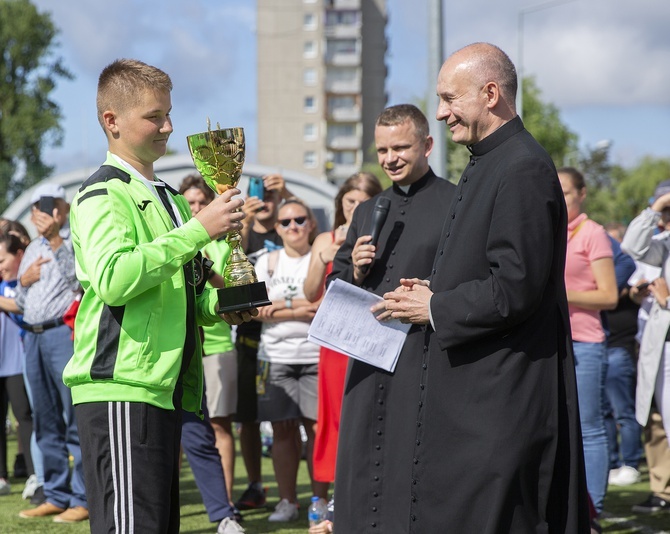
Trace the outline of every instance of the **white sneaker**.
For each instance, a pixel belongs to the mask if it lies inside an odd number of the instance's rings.
[[[611,470],[608,479],[609,484],[617,486],[628,486],[639,482],[641,476],[638,470],[630,466],[624,465],[615,470]],[[614,474],[613,471],[617,471]]]
[[[37,478],[35,474],[29,476],[29,477],[26,481],[22,494],[22,498],[25,500],[32,498],[39,485]]]
[[[611,469],[609,470],[608,479],[608,484],[611,485],[615,485],[615,482],[619,473],[620,468],[614,468],[616,469]]]
[[[298,509],[298,505],[294,503],[290,503],[287,499],[282,499],[277,505],[274,512],[268,517],[268,521],[273,522],[288,522],[297,520],[299,515]]]
[[[244,533],[245,531],[239,524],[239,523],[232,518],[224,518],[219,524],[217,530],[217,534],[233,534]]]
[[[11,487],[9,482],[4,478],[0,478],[0,495],[6,495],[10,494],[11,490]]]

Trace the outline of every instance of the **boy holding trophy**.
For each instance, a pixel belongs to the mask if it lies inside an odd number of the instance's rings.
[[[153,163],[166,152],[167,141],[173,130],[170,115],[172,82],[165,72],[136,60],[120,59],[107,66],[100,75],[97,94],[97,115],[108,141],[107,161],[81,186],[72,204],[71,224],[78,276],[84,291],[75,325],[74,354],[63,374],[64,383],[70,387],[78,420],[92,532],[179,532],[178,460],[180,452],[181,408],[200,413],[203,381],[199,327],[220,321],[217,291],[204,288],[208,273],[197,252],[210,241],[242,227],[241,199],[231,199],[240,192],[231,187],[192,218],[187,200],[154,176]],[[231,325],[250,320],[256,309],[222,315]],[[219,533],[244,532],[233,520],[226,517],[219,527]]]

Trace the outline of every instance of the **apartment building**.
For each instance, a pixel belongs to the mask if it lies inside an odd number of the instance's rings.
[[[374,141],[374,121],[386,104],[385,82],[387,71],[385,57],[387,46],[385,33],[386,9],[385,0],[257,0],[258,138],[258,160],[260,164],[299,171],[320,179],[339,183],[358,170],[364,161],[377,161],[371,149]]]

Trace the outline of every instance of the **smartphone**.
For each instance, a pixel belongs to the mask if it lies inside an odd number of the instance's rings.
[[[647,289],[650,284],[650,282],[644,282],[635,286],[639,291],[643,291],[643,290]]]
[[[262,201],[264,197],[264,188],[263,179],[259,177],[249,177],[249,185],[247,195],[249,197],[256,197]]]
[[[39,210],[48,215],[53,217],[53,212],[55,205],[55,201],[54,197],[50,196],[41,196],[39,202]]]

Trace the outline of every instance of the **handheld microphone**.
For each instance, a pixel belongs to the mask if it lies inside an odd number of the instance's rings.
[[[373,210],[369,232],[372,238],[369,244],[376,246],[383,226],[390,210],[390,199],[383,197],[379,197],[377,200]],[[372,264],[367,264],[360,267],[360,271],[364,274],[368,274],[367,273]]]

